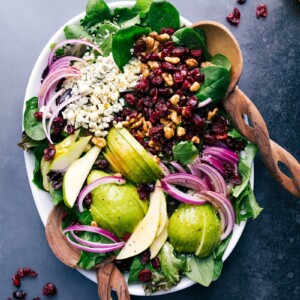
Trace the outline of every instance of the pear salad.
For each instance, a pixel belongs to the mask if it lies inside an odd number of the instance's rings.
[[[65,40],[52,45],[49,51],[48,63],[41,77],[41,83],[37,96],[25,102],[23,139],[19,144],[23,149],[32,151],[35,158],[34,181],[37,187],[50,193],[54,205],[64,205],[64,213],[62,219],[63,231],[69,243],[82,252],[77,266],[89,270],[110,256],[115,258],[114,262],[119,269],[128,273],[128,284],[143,283],[146,295],[161,290],[168,290],[179,283],[183,275],[206,287],[219,277],[223,265],[222,257],[230,240],[234,225],[251,218],[256,218],[262,209],[258,206],[250,185],[251,165],[257,149],[236,130],[221,103],[230,82],[230,61],[220,53],[212,57],[207,49],[205,35],[201,29],[181,26],[179,13],[173,5],[166,1],[137,0],[131,8],[122,7],[111,11],[103,0],[90,0],[87,5],[85,17],[79,23],[64,27]]]

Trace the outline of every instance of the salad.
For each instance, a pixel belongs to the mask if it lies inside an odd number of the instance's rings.
[[[230,240],[234,225],[258,216],[262,209],[258,205],[250,185],[251,165],[258,148],[243,137],[234,127],[221,102],[230,83],[231,62],[222,54],[211,56],[206,46],[205,34],[201,29],[182,26],[177,9],[170,2],[159,0],[139,0],[131,7],[120,7],[111,12],[104,0],[89,0],[86,9],[86,16],[76,25],[67,25],[64,29],[66,39],[52,45],[49,51],[48,63],[41,77],[39,94],[25,102],[23,139],[19,144],[24,150],[32,152],[35,158],[33,182],[39,188],[50,193],[54,205],[61,205],[65,208],[62,220],[63,231],[69,243],[82,252],[77,264],[80,268],[89,270],[109,257],[113,257],[115,265],[123,272],[128,272],[128,284],[142,283],[146,294],[151,294],[161,290],[168,290],[178,284],[183,275],[206,287],[219,278],[223,264],[222,257]]]

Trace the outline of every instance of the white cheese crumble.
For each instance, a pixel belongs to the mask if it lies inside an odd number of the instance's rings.
[[[107,129],[114,118],[113,114],[119,112],[123,109],[124,101],[119,101],[120,93],[134,88],[141,76],[141,62],[137,59],[132,59],[124,68],[124,74],[119,70],[113,59],[112,54],[106,57],[98,56],[95,62],[85,66],[79,63],[75,64],[80,69],[81,77],[67,79],[63,85],[64,90],[71,89],[71,96],[82,95],[81,99],[68,105],[62,114],[63,118],[67,120],[68,124],[75,126],[75,129],[82,127],[87,129],[97,136],[105,137],[108,133]],[[83,57],[86,61],[92,61],[95,59],[93,55],[88,54]]]

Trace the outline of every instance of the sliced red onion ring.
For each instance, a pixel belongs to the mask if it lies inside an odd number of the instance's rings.
[[[230,162],[228,163],[236,164],[239,160],[239,156],[235,153],[232,151],[228,149],[216,147],[206,147],[203,149],[203,153],[207,155],[212,155],[217,157],[223,161]]]
[[[53,60],[53,58],[57,50],[63,46],[69,44],[83,44],[88,46],[92,48],[98,52],[102,55],[102,51],[97,46],[92,43],[85,40],[75,39],[68,39],[70,40],[65,40],[58,43],[55,46],[51,51],[49,55],[48,62],[48,66],[51,67]]]
[[[117,245],[111,244],[113,245],[109,248],[103,247],[104,248],[97,247],[99,248],[95,248],[84,246],[72,241],[69,237],[70,236],[66,236],[67,239],[70,244],[76,248],[82,251],[84,251],[92,253],[106,253],[118,250],[123,247],[125,246],[123,245]]]
[[[197,166],[199,170],[206,174],[209,178],[210,179],[213,186],[214,191],[218,193],[223,194],[225,197],[227,194],[227,187],[224,179],[220,173],[214,168],[206,164],[201,164]]]
[[[171,196],[176,199],[182,202],[195,205],[201,205],[207,203],[207,201],[199,199],[199,197],[196,197],[192,195],[187,194],[183,192],[178,189],[173,185],[166,182],[162,180],[161,183],[163,190]]]
[[[187,173],[187,171],[177,162],[173,161],[169,163],[177,170],[181,173]]]
[[[207,99],[201,102],[199,102],[198,107],[199,108],[204,107],[211,103],[212,101],[212,99],[211,98],[207,98]]]
[[[190,174],[184,173],[174,173],[176,174],[171,174],[163,178],[162,181],[163,182],[169,183],[182,186],[193,189],[196,191],[208,190],[208,187],[204,181],[198,177]]]
[[[77,203],[79,212],[82,213],[84,210],[83,205],[83,201],[86,196],[93,190],[99,186],[105,184],[109,184],[113,183],[115,184],[122,185],[126,183],[126,180],[117,176],[105,176],[94,181],[88,185],[83,188],[80,193],[78,197]]]
[[[63,230],[63,232],[64,234],[68,232],[77,231],[83,231],[90,232],[94,233],[99,234],[106,237],[114,242],[119,243],[120,241],[114,234],[104,229],[97,227],[85,225],[76,225],[68,227],[67,228]]]
[[[125,242],[113,243],[112,245],[111,243],[107,244],[96,242],[94,242],[88,241],[79,237],[72,231],[70,232],[73,238],[79,243],[85,246],[91,247],[94,248],[111,248],[113,246],[118,246],[123,247],[125,244]]]
[[[47,134],[49,135],[46,135],[50,143],[53,144],[53,143],[50,136],[51,128],[52,124],[54,119],[63,108],[69,104],[75,101],[80,99],[81,97],[81,95],[77,95],[70,98],[61,103],[52,114],[49,120],[47,131]]]
[[[51,141],[51,138],[46,128],[46,118],[47,114],[50,110],[50,108],[57,98],[58,97],[62,95],[65,91],[66,90],[62,89],[61,90],[54,94],[52,98],[50,99],[45,108],[42,115],[42,124],[45,135],[49,142]]]
[[[211,155],[206,155],[202,157],[201,158],[201,162],[203,162],[207,163],[213,167],[217,170],[223,175],[225,175],[225,172],[222,161],[221,162],[218,158],[210,156]]]
[[[60,58],[54,62],[51,66],[50,70],[48,71],[52,72],[51,71],[59,68],[59,66],[64,65],[70,66],[70,62],[73,61],[77,61],[85,65],[89,65],[88,64],[84,59],[78,57],[72,56],[65,56],[61,58]]]

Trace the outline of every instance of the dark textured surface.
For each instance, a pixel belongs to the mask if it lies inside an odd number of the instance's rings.
[[[27,179],[22,151],[15,146],[21,135],[21,122],[23,99],[28,78],[40,51],[49,38],[58,28],[73,16],[84,10],[86,0],[57,0],[47,1],[29,0],[23,1],[11,0],[5,2],[1,0],[0,21],[1,42],[0,57],[0,95],[2,107],[0,114],[0,152],[0,183],[0,299],[4,300],[11,296],[13,289],[11,276],[20,266],[30,266],[40,273],[36,279],[25,279],[22,283],[22,288],[28,291],[28,300],[41,295],[41,288],[49,280],[57,285],[59,294],[51,299],[74,300],[97,299],[97,286],[75,271],[66,267],[56,260],[49,248],[45,239],[43,226],[35,207]],[[268,5],[269,13],[268,18],[256,20],[254,7],[261,2],[248,0],[245,5],[238,5],[235,0],[195,0],[173,1],[183,15],[193,22],[202,19],[216,20],[228,26],[237,38],[242,48],[244,59],[244,70],[239,86],[259,108],[269,128],[270,136],[300,160],[299,124],[300,112],[300,83],[299,79],[300,53],[300,3],[296,0],[269,0],[263,1]],[[204,288],[198,285],[177,293],[155,298],[156,299],[203,299],[207,300],[240,299],[300,299],[300,237],[299,233],[300,221],[300,201],[287,193],[272,179],[258,156],[255,167],[255,192],[260,205],[265,208],[257,220],[249,222],[239,243],[225,265],[220,279],[208,288]],[[235,6],[240,9],[242,17],[240,25],[234,28],[226,22],[225,17]]]

